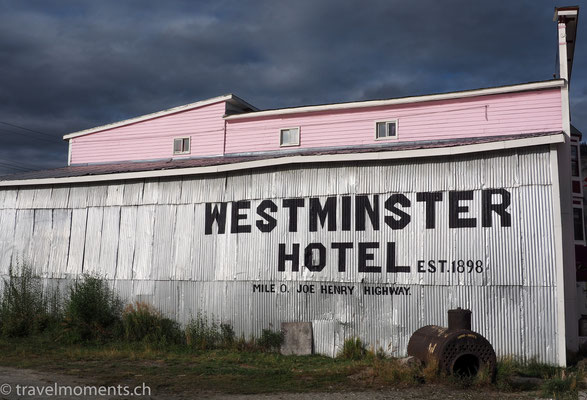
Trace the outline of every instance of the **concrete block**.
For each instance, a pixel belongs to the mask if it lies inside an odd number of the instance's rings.
[[[281,329],[284,335],[284,340],[280,350],[282,355],[308,355],[312,354],[312,343],[313,339],[312,334],[312,326],[311,322],[290,322],[281,324]]]

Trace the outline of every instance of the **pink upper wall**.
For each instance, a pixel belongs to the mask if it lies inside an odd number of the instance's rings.
[[[193,109],[132,124],[73,138],[71,148],[71,164],[145,160],[202,156],[221,155],[223,151],[224,131],[224,121],[223,117],[226,111],[226,106],[224,101]],[[191,137],[191,154],[173,157],[173,139],[177,137],[187,137]]]
[[[227,120],[226,153],[235,153],[279,150],[279,132],[280,128],[300,127],[300,146],[283,148],[289,150],[301,148],[379,144],[387,142],[407,142],[469,137],[506,135],[546,131],[562,130],[561,93],[559,88],[546,90],[438,101],[378,107],[316,112],[312,113]],[[387,120],[398,119],[398,138],[384,141],[375,140],[375,121]]]
[[[73,138],[71,148],[71,164],[160,159],[173,158],[173,138],[191,136],[191,157],[279,150],[279,130],[283,128],[300,127],[300,146],[281,148],[285,151],[308,148],[365,145],[400,142],[425,141],[456,138],[505,135],[562,130],[561,88],[542,90],[396,105],[280,115],[254,116],[238,119],[223,119],[226,109],[224,101],[186,111]],[[398,139],[385,141],[375,140],[375,121],[398,119]]]

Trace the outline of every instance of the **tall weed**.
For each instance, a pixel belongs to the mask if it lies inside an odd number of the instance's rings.
[[[180,344],[183,340],[183,335],[178,323],[161,315],[162,314],[149,304],[142,302],[135,302],[137,303],[127,305],[124,310],[122,316],[122,322],[125,340],[130,341],[141,341],[156,344]]]
[[[16,267],[10,266],[8,279],[3,279],[4,287],[0,309],[0,331],[4,336],[15,337],[22,337],[43,331],[53,322],[59,318],[58,314],[60,309],[58,294],[53,297],[44,293],[41,279],[34,274],[30,265],[17,262]],[[49,312],[48,308],[49,304],[48,297],[55,301],[51,303],[53,312]]]
[[[120,328],[120,323],[122,308],[122,303],[119,297],[108,285],[105,280],[97,276],[89,275],[85,275],[71,286],[68,299],[65,308],[65,336],[71,341],[103,340],[113,337]]]

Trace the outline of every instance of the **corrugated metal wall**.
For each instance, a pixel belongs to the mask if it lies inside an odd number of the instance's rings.
[[[238,334],[257,335],[265,328],[278,329],[282,321],[313,321],[316,352],[335,355],[345,338],[358,335],[372,347],[382,347],[392,355],[404,356],[410,335],[421,326],[431,324],[446,325],[446,310],[459,306],[473,310],[473,329],[486,336],[500,356],[538,357],[542,361],[556,363],[556,291],[549,150],[546,146],[527,149],[455,157],[444,159],[433,158],[361,164],[343,164],[260,170],[193,178],[142,180],[107,184],[0,189],[0,273],[6,276],[10,263],[22,257],[32,264],[38,274],[47,279],[69,279],[83,272],[100,274],[110,280],[125,299],[148,301],[183,323],[200,311],[232,324]],[[357,231],[353,217],[351,231],[319,229],[310,233],[307,210],[310,197],[319,197],[323,205],[328,196],[335,196],[340,208],[341,197],[365,194],[371,199],[380,194],[380,229]],[[230,202],[250,199],[252,208],[241,224],[252,224],[252,233],[230,234],[230,203],[225,234],[204,234],[205,203]],[[481,227],[481,206],[482,190],[503,188],[511,193],[511,227],[502,227],[498,216],[493,212],[493,228]],[[370,265],[386,266],[385,243],[395,242],[397,265],[411,265],[411,273],[358,273],[357,263],[359,242],[379,242]],[[448,191],[473,190],[473,200],[460,203],[470,208],[463,216],[477,217],[477,228],[448,228]],[[416,260],[482,260],[483,272],[417,273]],[[410,207],[402,209],[411,215],[411,222],[402,230],[393,230],[384,223],[386,199],[393,193],[402,193],[412,202]],[[278,205],[276,229],[266,234],[256,229],[256,207],[264,199],[271,199]],[[314,241],[325,245],[327,262],[322,272],[313,272],[303,266],[303,248]],[[424,203],[416,201],[416,192],[443,192],[443,201],[438,203],[435,229],[425,229]],[[294,273],[289,262],[284,272],[278,271],[278,247],[282,242],[290,253],[293,243],[300,243],[300,271]],[[281,206],[283,198],[303,198],[306,206],[300,209],[297,232],[288,231],[289,211]],[[350,242],[345,272],[338,272],[338,253],[330,248],[333,242]],[[352,286],[352,294],[321,294],[321,285]],[[253,284],[276,284],[276,293],[253,293]],[[397,295],[365,294],[365,288],[395,288]],[[313,285],[317,293],[295,293],[300,284]],[[279,290],[282,283],[288,288],[284,293]]]

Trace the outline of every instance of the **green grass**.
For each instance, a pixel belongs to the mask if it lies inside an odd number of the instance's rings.
[[[356,360],[318,356],[283,356],[277,353],[247,350],[225,349],[202,350],[182,344],[152,344],[143,341],[131,342],[107,342],[71,343],[56,342],[48,335],[42,336],[38,335],[25,338],[0,338],[0,366],[32,369],[60,374],[91,378],[94,385],[139,385],[143,383],[151,387],[154,393],[189,393],[210,391],[214,392],[252,394],[284,392],[309,392],[364,390],[378,390],[388,388],[399,388],[426,389],[431,383],[435,388],[448,392],[455,390],[483,391],[483,393],[494,393],[493,398],[502,392],[506,398],[509,394],[522,393],[533,398],[543,395],[554,394],[559,398],[568,398],[577,392],[578,385],[583,376],[580,371],[557,369],[537,363],[522,364],[507,360],[499,363],[498,379],[503,381],[514,376],[540,376],[544,383],[531,388],[519,388],[492,383],[480,380],[456,384],[453,380],[430,375],[426,368],[400,365],[396,359],[377,357],[366,357]]]

